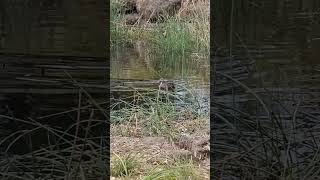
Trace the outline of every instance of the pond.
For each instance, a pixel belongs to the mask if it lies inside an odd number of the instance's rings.
[[[248,171],[258,177],[269,178],[276,178],[284,168],[289,171],[299,171],[308,169],[307,162],[317,154],[319,139],[318,127],[320,114],[320,91],[319,80],[320,76],[319,43],[318,38],[314,37],[304,44],[292,40],[285,40],[277,39],[242,45],[233,48],[232,52],[227,48],[216,53],[215,60],[217,72],[213,109],[215,117],[211,130],[214,141],[215,162],[221,172],[225,172],[225,177],[236,177],[240,179],[247,176],[238,171]],[[224,165],[224,158],[229,159],[231,154],[240,158]],[[253,164],[262,171],[246,167]],[[271,171],[273,175],[266,173]]]
[[[111,98],[117,99],[120,98],[128,98],[134,91],[145,92],[159,89],[158,88],[160,78],[174,83],[176,88],[176,94],[183,95],[188,94],[188,90],[191,90],[199,101],[202,106],[209,110],[209,84],[210,86],[209,63],[208,58],[203,58],[201,59],[194,54],[186,55],[178,55],[173,53],[164,52],[157,54],[152,54],[150,46],[144,42],[138,41],[131,44],[113,46],[111,53],[111,69],[110,73],[111,77]]]

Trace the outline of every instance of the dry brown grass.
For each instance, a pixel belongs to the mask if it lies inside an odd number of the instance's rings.
[[[124,16],[112,15],[115,17],[112,21],[112,26],[111,30],[112,34],[112,41],[125,41],[129,42],[138,40],[152,42],[152,44],[157,44],[161,47],[168,47],[168,49],[174,49],[183,53],[186,51],[193,53],[199,54],[199,56],[208,59],[210,46],[210,17],[209,10],[210,5],[208,0],[183,0],[182,8],[173,16],[168,16],[164,23],[148,23],[141,25],[138,24],[134,25],[126,25]]]
[[[208,0],[182,0],[182,5],[178,13],[177,12],[177,17],[184,18],[190,18],[190,17],[194,18],[198,16],[199,17],[205,17],[209,18],[210,16],[210,1]]]
[[[191,165],[195,171],[199,172],[199,178],[208,179],[209,173],[209,160],[208,155],[202,155],[204,148],[207,154],[210,150],[206,148],[210,145],[208,144],[209,138],[209,120],[204,118],[205,119],[193,119],[172,123],[172,129],[179,133],[180,137],[177,141],[173,142],[164,137],[159,136],[155,137],[149,137],[140,132],[137,136],[138,129],[142,129],[143,123],[137,123],[140,125],[136,127],[135,123],[112,125],[111,138],[111,152],[121,157],[127,157],[129,154],[134,156],[136,160],[135,173],[130,176],[122,177],[122,179],[130,178],[133,179],[142,179],[152,172],[160,169],[164,166],[169,167],[175,167],[177,162],[179,162],[181,159],[190,161],[186,165]],[[205,143],[204,147],[202,147],[201,143]],[[113,155],[113,161],[115,160],[115,156]],[[188,164],[191,160],[192,164]]]

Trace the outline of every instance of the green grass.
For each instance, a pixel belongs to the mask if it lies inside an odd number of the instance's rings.
[[[198,49],[194,49],[197,47],[194,47],[195,42],[193,40],[193,34],[189,31],[188,27],[185,23],[177,21],[177,20],[173,18],[169,18],[166,22],[165,26],[161,27],[158,28],[153,37],[153,43],[155,44],[155,48],[160,49],[161,49],[165,52],[173,52],[179,54],[185,54],[190,53],[194,51],[198,52]]]
[[[125,136],[135,136],[139,135],[148,136],[159,136],[166,137],[172,140],[178,139],[181,133],[175,126],[177,124],[177,120],[182,119],[191,120],[199,118],[208,118],[209,114],[207,113],[198,113],[197,109],[199,105],[197,99],[192,95],[193,91],[189,90],[190,96],[188,99],[190,102],[183,107],[177,109],[176,105],[169,101],[162,101],[158,98],[157,91],[152,91],[144,94],[138,93],[135,96],[135,100],[131,102],[127,102],[120,100],[116,101],[113,105],[113,109],[111,109],[111,122],[114,127],[118,127],[113,131],[111,129],[111,134],[116,133],[114,134]],[[123,106],[120,108],[114,108],[117,106]]]
[[[145,177],[144,176],[143,180],[185,180],[189,179],[194,180],[200,180],[204,179],[203,174],[200,172],[198,167],[194,165],[190,160],[190,162],[184,161],[186,162],[176,162],[172,165],[170,165],[160,166],[156,168]]]
[[[139,156],[135,156],[131,154],[125,154],[121,155],[115,154],[112,159],[111,174],[112,177],[116,177],[124,180],[128,179],[147,180],[184,180],[188,179],[195,180],[200,180],[204,179],[209,176],[205,170],[200,168],[200,166],[189,157],[178,158],[172,157],[172,163],[166,163],[158,165],[145,164],[144,160],[139,158]]]
[[[124,15],[120,14],[119,11],[121,4],[121,0],[112,0],[111,3],[112,10],[111,17],[111,40],[112,44],[123,43],[129,43],[137,41],[146,41],[153,45],[153,53],[164,54],[162,53],[181,55],[195,53],[208,57],[209,53],[209,15],[199,10],[192,10],[192,5],[189,7],[193,13],[187,17],[173,16],[164,16],[164,23],[155,23],[150,26],[137,26],[139,25],[129,26],[125,25],[124,20]],[[202,6],[201,8],[207,8],[206,6]]]
[[[111,173],[112,176],[117,177],[130,177],[135,171],[136,165],[137,167],[137,162],[136,157],[131,154],[128,154],[122,157],[117,154],[114,153],[114,157],[115,156],[112,160]]]

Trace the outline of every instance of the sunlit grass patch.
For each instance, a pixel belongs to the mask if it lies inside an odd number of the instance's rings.
[[[142,179],[145,180],[184,180],[189,179],[196,180],[200,180],[204,179],[204,176],[196,165],[193,164],[191,160],[190,162],[185,161],[183,162],[177,162],[171,165],[166,165],[157,167],[151,172],[146,176]]]
[[[164,19],[164,22],[158,23],[149,23],[142,25],[126,25],[125,20],[125,15],[120,13],[119,10],[124,1],[118,0],[112,0],[111,5],[111,43],[125,43],[139,41],[146,41],[153,45],[153,53],[161,52],[179,54],[186,54],[197,53],[208,57],[209,53],[209,15],[208,11],[209,7],[208,1],[200,1],[197,3],[186,3],[184,7],[174,16],[164,15],[160,16]]]
[[[138,158],[131,154],[128,154],[123,156],[113,153],[112,159],[111,162],[111,175],[115,177],[129,177],[135,173],[135,170],[138,164],[137,159]]]
[[[191,156],[186,156],[166,157],[171,159],[169,159],[165,162],[154,164],[146,161],[146,158],[150,158],[148,153],[143,155],[145,156],[135,155],[125,153],[121,155],[113,153],[111,165],[111,176],[117,179],[125,180],[129,179],[142,180],[151,180],[155,179],[162,180],[183,180],[187,179],[198,180],[208,179],[209,176],[208,169],[204,168],[199,162],[194,161]]]

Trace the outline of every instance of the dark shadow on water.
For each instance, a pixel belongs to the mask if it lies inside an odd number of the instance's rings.
[[[314,159],[317,155],[319,139],[317,131],[320,117],[319,95],[320,91],[319,80],[320,75],[318,58],[319,50],[319,15],[315,12],[320,5],[314,1],[302,1],[302,5],[294,1],[258,1],[250,5],[249,1],[238,1],[226,1],[216,4],[217,11],[223,11],[226,16],[218,15],[220,21],[216,25],[216,42],[219,46],[214,49],[214,63],[216,67],[216,72],[213,102],[211,112],[214,118],[211,124],[212,147],[213,151],[212,169],[215,178],[230,179],[299,179],[319,177],[318,168],[311,164],[318,164],[318,160]],[[230,13],[233,17],[233,21],[230,21]],[[312,12],[317,14],[311,17]]]
[[[106,84],[105,75],[106,68],[98,68],[104,62],[98,59],[86,58],[78,58],[78,64],[76,65],[77,60],[69,57],[63,57],[58,60],[53,57],[49,58],[9,56],[1,55],[1,61],[7,63],[0,73],[0,80],[2,84],[0,88],[0,151],[1,149],[0,158],[3,160],[0,168],[0,172],[6,172],[0,176],[11,176],[21,172],[37,177],[53,176],[54,179],[63,177],[67,174],[72,175],[73,172],[80,172],[79,167],[82,166],[86,168],[85,173],[90,177],[103,177],[108,169],[107,165],[109,154],[109,146],[107,133],[108,113],[107,111],[109,103],[106,94],[109,88]],[[46,65],[36,64],[42,60],[52,64]],[[16,61],[21,61],[21,58],[30,64],[24,64],[16,63]],[[91,67],[83,65],[91,61]],[[45,69],[45,73],[42,73],[41,69]]]

